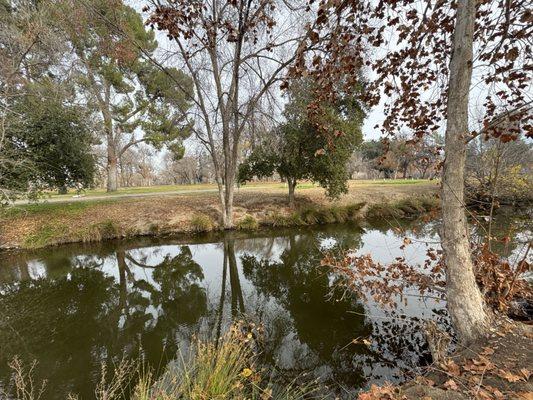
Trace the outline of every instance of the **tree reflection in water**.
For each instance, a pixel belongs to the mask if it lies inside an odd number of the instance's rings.
[[[364,229],[354,225],[279,230],[246,235],[226,233],[213,240],[199,238],[192,244],[186,245],[170,239],[163,241],[145,239],[129,242],[109,242],[96,245],[68,246],[34,252],[7,255],[0,260],[0,385],[6,385],[9,373],[6,363],[17,353],[28,363],[38,359],[37,378],[49,380],[47,398],[64,398],[67,392],[79,393],[84,398],[91,398],[102,362],[112,364],[124,356],[135,357],[141,355],[159,372],[196,335],[220,336],[234,319],[245,317],[265,326],[265,342],[261,360],[279,379],[292,379],[306,371],[337,388],[341,394],[384,379],[401,380],[403,369],[418,365],[425,356],[425,346],[417,319],[436,318],[446,326],[444,304],[425,303],[416,299],[396,310],[386,311],[369,301],[363,302],[338,288],[335,279],[319,264],[325,250],[336,252],[351,248],[370,252],[383,260],[394,256],[404,236],[384,224]],[[437,223],[409,226],[408,235],[419,240],[436,239]],[[424,257],[425,247],[413,248],[413,259]]]

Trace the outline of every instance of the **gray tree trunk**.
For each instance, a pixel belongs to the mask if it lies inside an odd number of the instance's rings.
[[[447,124],[445,142],[445,157],[442,182],[442,206],[443,224],[441,234],[442,242],[447,268],[447,305],[453,326],[461,341],[470,342],[487,335],[490,321],[482,295],[476,283],[471,256],[467,222],[464,206],[464,175],[466,155],[466,140],[469,132],[468,123],[468,112],[469,96],[472,72],[473,38],[475,15],[475,0],[459,0],[457,4],[457,13],[453,41],[453,47],[450,68],[447,111]]]
[[[107,153],[108,151],[107,164],[107,192],[113,192],[118,190],[118,159],[113,145],[108,142]]]
[[[295,204],[295,194],[296,180],[292,178],[288,177],[290,178],[287,178],[288,185],[289,205],[292,208],[294,208]]]

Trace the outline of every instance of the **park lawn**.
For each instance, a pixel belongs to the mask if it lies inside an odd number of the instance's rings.
[[[138,187],[120,188],[115,192],[109,193],[103,188],[90,189],[82,192],[82,196],[87,198],[96,197],[114,197],[124,195],[137,195],[180,192],[213,191],[217,190],[216,184],[204,183],[198,184],[174,185],[159,185]],[[358,185],[410,185],[430,182],[429,180],[415,179],[380,179],[376,180],[350,180],[349,186]],[[277,182],[251,182],[241,186],[244,189],[286,189],[288,184]],[[49,199],[57,200],[61,199],[68,200],[77,195],[76,191],[72,189],[66,194],[58,194],[55,192],[48,192],[44,193],[44,200]],[[298,184],[298,189],[310,189],[319,186],[311,182],[302,182]]]
[[[88,197],[74,201],[62,201],[12,206],[0,211],[0,248],[34,248],[70,242],[85,242],[144,235],[165,235],[183,232],[193,232],[219,229],[218,221],[220,215],[216,190],[205,191],[191,190],[189,194],[181,188],[173,194],[165,187],[149,188],[160,192],[139,192],[145,195],[133,197],[110,196],[103,198]],[[368,210],[382,210],[402,201],[424,197],[436,203],[437,181],[404,181],[400,182],[383,181],[351,181],[348,193],[337,200],[331,201],[325,197],[324,190],[310,183],[299,185],[296,192],[297,210],[288,208],[286,185],[278,182],[251,184],[236,190],[234,211],[236,224],[245,230],[245,219],[250,226],[302,224],[302,219],[296,215],[299,211],[312,209],[326,215],[317,219],[317,223],[339,221],[339,215],[346,215],[346,210],[361,210],[361,216]]]

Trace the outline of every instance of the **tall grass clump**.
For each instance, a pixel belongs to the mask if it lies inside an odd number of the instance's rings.
[[[54,224],[50,223],[38,227],[36,231],[26,236],[24,240],[24,247],[29,248],[37,248],[44,247],[63,237],[68,228],[65,224]]]
[[[214,225],[212,220],[208,215],[204,214],[195,214],[191,219],[190,223],[191,229],[192,231],[197,232],[206,232],[211,231],[214,229]]]
[[[111,367],[102,363],[100,377],[94,391],[96,400],[263,400],[299,400],[319,398],[317,382],[298,384],[296,380],[283,384],[275,384],[270,380],[264,378],[265,371],[258,367],[258,341],[262,330],[252,324],[234,324],[219,340],[206,340],[194,339],[188,354],[179,353],[176,360],[170,363],[160,377],[142,362],[124,359]],[[42,400],[46,394],[46,380],[38,384],[33,378],[36,361],[27,369],[17,357],[10,364],[13,375],[14,390],[6,391],[0,386],[0,398],[14,398],[24,400]],[[67,395],[67,400],[79,400],[78,396],[74,393]]]
[[[237,229],[242,230],[254,230],[258,229],[259,225],[259,224],[256,218],[251,215],[245,215],[244,217],[237,221],[236,226]]]
[[[401,200],[394,203],[379,203],[369,206],[366,214],[367,218],[372,219],[395,218],[412,218],[417,217],[425,213],[438,209],[439,205],[438,199],[426,197],[419,197],[417,198],[410,198]]]
[[[244,399],[257,400],[269,399],[274,400],[304,400],[317,390],[315,384],[298,385],[294,382],[280,387],[264,381],[260,369],[256,366],[257,358],[255,338],[257,330],[243,329],[242,325],[236,324],[224,335],[216,341],[204,340],[196,340],[188,354],[179,354],[177,360],[169,366],[164,374],[157,380],[153,380],[153,375],[147,374],[140,380],[133,392],[132,400],[172,400],[176,399],[199,400],[240,400]]]

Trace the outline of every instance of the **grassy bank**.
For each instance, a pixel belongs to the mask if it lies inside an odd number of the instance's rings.
[[[89,199],[81,201],[32,204],[11,207],[0,211],[0,248],[37,248],[64,243],[97,241],[115,238],[124,238],[145,235],[167,235],[175,233],[212,231],[220,229],[220,218],[216,192],[196,192],[185,195],[156,195],[147,197],[127,198]],[[322,224],[352,221],[367,218],[410,218],[435,209],[439,205],[436,196],[437,184],[430,182],[370,182],[364,184],[351,183],[349,193],[338,201],[328,202],[321,188],[312,187],[297,192],[297,209],[290,209],[287,205],[286,192],[281,184],[272,185],[266,189],[238,192],[235,201],[235,228],[241,230],[254,230],[264,226],[279,227]]]

